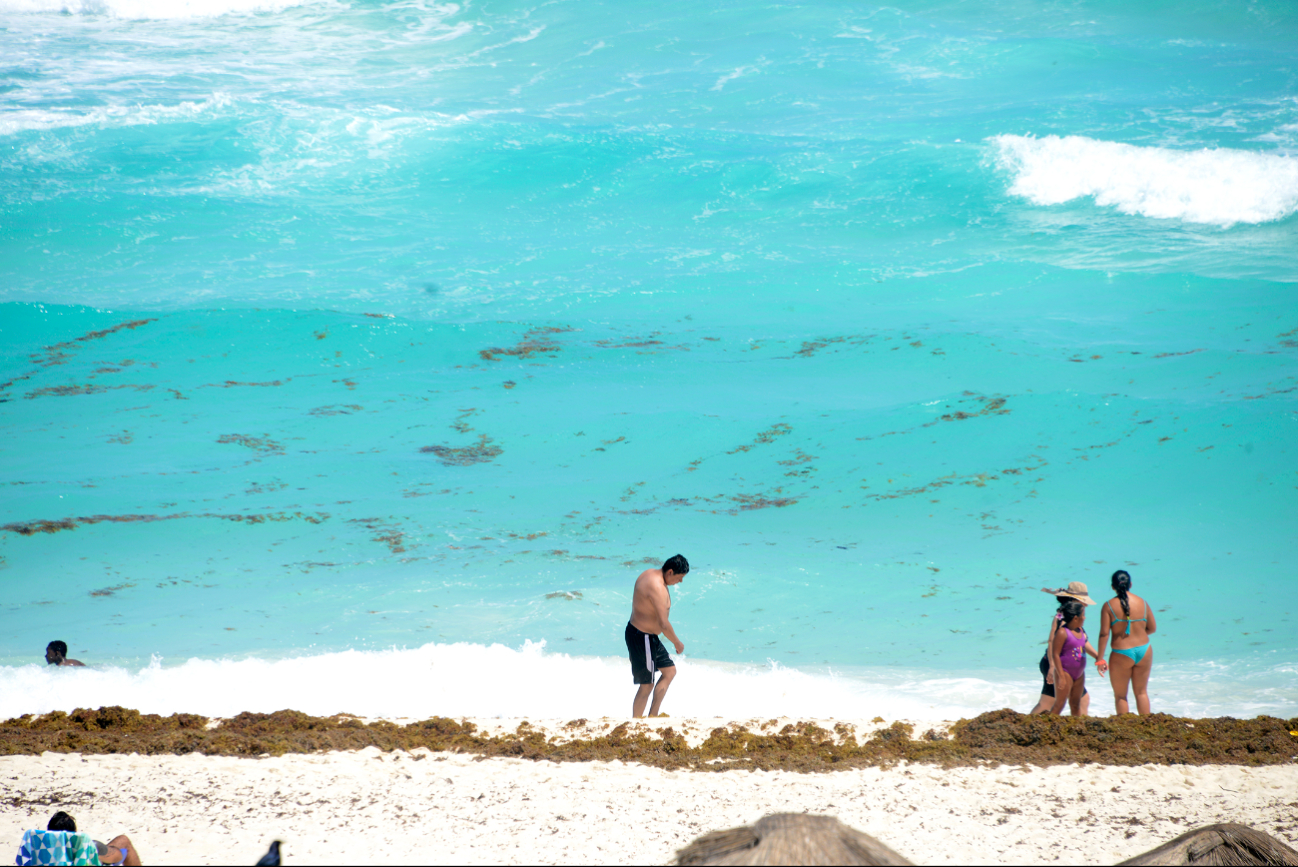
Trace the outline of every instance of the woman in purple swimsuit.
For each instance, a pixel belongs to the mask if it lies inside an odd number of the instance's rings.
[[[1049,712],[1055,704],[1056,696],[1057,666],[1051,662],[1050,647],[1058,631],[1061,627],[1063,605],[1070,601],[1079,601],[1086,605],[1096,604],[1088,595],[1086,583],[1074,581],[1065,588],[1052,589],[1042,588],[1042,592],[1055,596],[1059,606],[1051,621],[1045,648],[1040,659],[1039,667],[1043,680],[1040,698],[1037,705],[1028,713],[1035,714]],[[1090,695],[1084,686],[1078,715],[1087,716],[1089,711]]]
[[[1061,605],[1062,622],[1050,645],[1050,655],[1052,666],[1056,672],[1056,698],[1050,713],[1060,714],[1066,702],[1073,716],[1082,716],[1081,703],[1085,688],[1086,658],[1088,654],[1096,658],[1103,673],[1104,667],[1098,653],[1089,643],[1083,627],[1085,619],[1085,606],[1082,602],[1071,600]]]

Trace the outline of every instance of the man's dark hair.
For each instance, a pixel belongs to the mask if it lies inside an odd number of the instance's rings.
[[[52,816],[47,826],[47,831],[59,831],[76,832],[76,824],[74,819],[70,815],[63,811],[59,811]]]
[[[66,643],[60,640],[54,640],[56,641],[51,641],[47,647],[47,650],[52,649],[61,656],[66,658],[68,651],[68,647]]]
[[[662,570],[664,574],[669,570],[679,575],[685,575],[690,571],[690,567],[686,559],[683,555],[677,554],[668,559],[663,565]]]

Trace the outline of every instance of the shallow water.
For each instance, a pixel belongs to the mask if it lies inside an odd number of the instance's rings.
[[[5,714],[103,702],[103,689],[143,709],[209,711],[177,681],[208,665],[240,700],[223,709],[329,711],[330,654],[354,651],[335,710],[379,714],[393,646],[434,662],[448,653],[492,691],[425,675],[435,700],[410,713],[535,714],[543,696],[495,689],[535,663],[569,681],[573,714],[622,713],[625,696],[589,666],[615,668],[634,575],[679,550],[694,564],[673,613],[703,691],[675,685],[675,701],[699,713],[799,713],[782,700],[826,714],[975,713],[990,706],[1030,707],[1051,601],[1037,590],[1081,579],[1099,596],[1114,568],[1127,568],[1158,613],[1156,706],[1188,712],[1298,714],[1292,590],[1298,377],[1298,102],[1290,80],[1298,18],[1288,3],[1130,8],[1112,3],[741,6],[561,4],[287,3],[1,0],[0,334],[3,602],[0,669]],[[52,672],[28,666],[55,636],[105,672]],[[807,680],[796,698],[778,690],[790,672]]]

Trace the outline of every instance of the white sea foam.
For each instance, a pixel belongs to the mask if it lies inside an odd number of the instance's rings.
[[[1122,213],[1226,226],[1238,223],[1260,223],[1283,219],[1298,211],[1298,158],[1222,148],[1181,151],[1158,147],[1143,147],[1076,136],[1030,136],[1002,135],[991,138],[998,165],[1014,176],[1009,192],[1039,205],[1056,205],[1081,197],[1093,197],[1097,205],[1114,207]]]
[[[37,131],[93,125],[104,126],[136,126],[188,120],[210,115],[231,105],[233,101],[224,93],[217,93],[204,100],[164,104],[104,106],[85,110],[17,109],[0,112],[0,136],[12,135],[26,131]]]
[[[287,707],[320,716],[343,712],[372,717],[411,718],[446,716],[561,718],[628,715],[633,688],[625,659],[578,657],[546,652],[543,644],[526,643],[521,649],[471,644],[430,644],[413,650],[347,651],[276,660],[192,660],[168,666],[156,658],[144,668],[53,668],[42,665],[0,667],[0,717],[119,704],[152,713],[190,712],[224,718],[242,711],[269,712]],[[1025,672],[956,673],[892,669],[858,670],[851,673],[810,672],[773,665],[739,665],[680,658],[680,672],[664,708],[675,716],[865,718],[954,719],[1008,706],[1025,712],[1035,704],[1041,681]],[[1298,713],[1295,666],[1253,666],[1252,678],[1231,667],[1195,665],[1179,675],[1172,666],[1163,666],[1150,694],[1159,710],[1186,715],[1250,717],[1261,712],[1290,717]],[[1111,714],[1113,705],[1104,681],[1092,685],[1094,715]]]
[[[82,15],[102,15],[128,19],[172,19],[217,17],[222,15],[280,11],[291,7],[309,4],[320,0],[0,0],[0,13],[44,13]]]

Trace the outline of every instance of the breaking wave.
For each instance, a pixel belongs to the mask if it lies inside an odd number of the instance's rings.
[[[628,663],[620,658],[570,656],[546,651],[543,643],[526,642],[521,648],[463,643],[426,645],[408,650],[330,652],[283,659],[191,659],[178,665],[165,665],[155,656],[146,667],[52,668],[42,665],[0,667],[0,719],[58,710],[117,705],[160,714],[188,712],[227,718],[242,711],[267,712],[288,708],[316,715],[347,713],[367,717],[424,719],[431,716],[520,717],[543,719],[628,715],[633,690]],[[744,665],[680,658],[680,671],[664,708],[674,716],[742,719],[775,717],[939,720],[969,717],[1006,706],[1025,712],[1035,704],[1041,682],[1026,672],[946,672],[892,668],[808,671],[776,665]],[[1297,666],[1257,664],[1163,666],[1150,689],[1156,710],[1197,717],[1229,715],[1244,718],[1263,713],[1287,717],[1298,714]],[[1113,712],[1106,682],[1092,684],[1093,716]]]
[[[1125,214],[1226,226],[1238,223],[1256,224],[1284,219],[1298,211],[1298,158],[1223,148],[1182,151],[1159,147],[1143,147],[1076,136],[1029,136],[1003,135],[992,138],[998,165],[1014,177],[1008,192],[1039,205],[1055,205],[1084,197],[1092,197],[1097,205],[1112,207]]]

